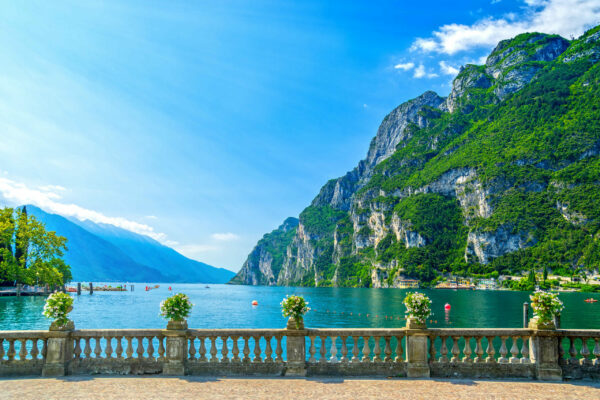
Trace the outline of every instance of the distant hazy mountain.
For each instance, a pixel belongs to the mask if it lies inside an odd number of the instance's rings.
[[[98,224],[88,221],[71,220],[59,215],[48,213],[35,206],[27,205],[27,211],[45,224],[46,228],[68,238],[65,260],[71,267],[74,281],[119,281],[184,282],[225,283],[235,274],[228,270],[211,266],[188,258],[148,237],[106,224]]]

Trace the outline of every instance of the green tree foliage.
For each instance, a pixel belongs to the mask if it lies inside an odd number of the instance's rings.
[[[62,237],[51,231],[47,231],[44,225],[33,216],[27,214],[25,207],[21,209],[3,208],[0,212],[0,286],[13,286],[19,283],[31,285],[40,284],[60,285],[72,279],[70,268],[62,259],[66,246],[66,238]]]

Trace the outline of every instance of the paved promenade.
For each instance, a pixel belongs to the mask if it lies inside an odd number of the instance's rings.
[[[109,377],[77,376],[55,379],[28,378],[0,379],[0,399],[104,399],[145,399],[291,399],[295,400],[310,399],[461,399],[600,399],[600,382],[588,382],[584,381],[556,383],[548,383],[515,380],[499,381],[473,380],[442,380],[438,379],[424,380],[355,378],[351,379],[333,378],[207,378],[195,377],[171,378],[146,376],[140,377]]]

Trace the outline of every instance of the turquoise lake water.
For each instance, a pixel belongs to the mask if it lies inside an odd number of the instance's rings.
[[[305,318],[305,326],[314,328],[337,327],[401,327],[405,325],[403,299],[409,290],[397,289],[307,288],[236,286],[224,285],[184,284],[172,284],[172,292],[168,291],[169,284],[161,284],[160,288],[144,292],[145,283],[137,283],[134,292],[95,292],[92,296],[85,292],[79,296],[75,295],[74,310],[70,315],[78,329],[163,328],[167,323],[159,315],[159,303],[172,293],[182,292],[188,294],[195,306],[188,320],[190,328],[283,328],[286,322],[281,314],[280,301],[288,294],[303,295],[309,302],[312,309]],[[433,299],[433,315],[428,323],[429,327],[522,327],[522,302],[529,301],[529,292],[492,291],[421,290]],[[0,297],[0,330],[37,329],[47,329],[50,322],[41,315],[45,299],[41,297]],[[590,297],[600,299],[600,295],[583,293],[561,293],[560,298],[565,304],[562,320],[562,328],[600,329],[600,303],[585,304],[584,299]],[[449,312],[444,311],[444,303],[449,303],[452,307]],[[258,301],[258,306],[250,305],[253,300]]]

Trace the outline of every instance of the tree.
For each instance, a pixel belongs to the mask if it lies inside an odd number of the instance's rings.
[[[544,266],[543,273],[543,282],[545,283],[548,277],[548,271],[547,266]]]
[[[7,208],[0,210],[0,285],[6,285],[13,286],[19,283],[32,285],[37,284],[62,285],[72,279],[70,268],[62,258],[66,249],[66,238],[58,235],[54,232],[46,230],[44,225],[33,216],[28,215],[24,206],[22,210]]]

